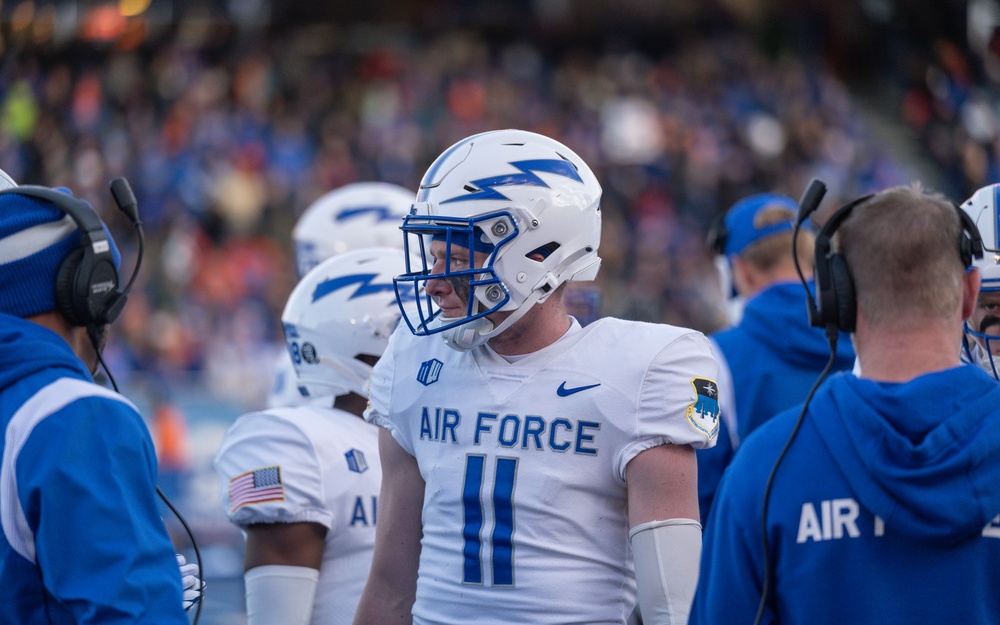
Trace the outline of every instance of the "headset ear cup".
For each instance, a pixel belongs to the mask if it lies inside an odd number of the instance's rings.
[[[830,284],[835,300],[836,321],[839,329],[845,332],[854,332],[856,324],[856,310],[855,291],[852,277],[844,257],[840,254],[834,254],[829,259]]]
[[[58,269],[55,282],[55,299],[58,310],[74,326],[85,326],[75,305],[76,299],[74,292],[80,267],[84,254],[84,249],[80,248],[73,251],[64,258]]]
[[[706,238],[709,249],[717,255],[724,255],[727,235],[727,229],[724,215],[717,218],[710,228]]]
[[[960,257],[964,267],[971,267],[973,263],[973,243],[967,234],[963,231],[960,241]]]

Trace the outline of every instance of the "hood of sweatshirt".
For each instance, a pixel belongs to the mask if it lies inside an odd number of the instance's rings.
[[[804,288],[800,283],[787,282],[773,285],[765,289],[747,301],[738,327],[759,342],[769,347],[792,364],[818,370],[829,360],[830,348],[823,329],[809,326]],[[849,334],[840,333],[837,343],[837,357],[834,370],[852,369],[855,359],[855,354]]]
[[[887,529],[926,542],[956,543],[981,532],[1000,511],[1000,385],[977,367],[965,365],[924,375],[906,383],[877,382],[842,373],[834,376],[818,391],[811,404],[808,417],[863,506],[884,520]]]
[[[0,313],[0,391],[29,376],[44,370],[50,371],[57,368],[73,370],[72,376],[90,380],[91,377],[84,364],[61,337],[47,328],[18,317]]]

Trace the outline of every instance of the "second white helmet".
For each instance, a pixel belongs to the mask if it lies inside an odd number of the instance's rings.
[[[340,395],[353,392],[366,397],[372,366],[361,360],[360,356],[380,357],[386,348],[390,335],[397,325],[400,315],[396,300],[393,278],[405,265],[402,250],[391,248],[363,248],[329,258],[310,270],[293,290],[281,315],[287,347],[296,371],[300,390],[305,397]]]
[[[403,187],[385,182],[360,182],[349,184],[324,194],[309,206],[297,221],[292,234],[295,251],[298,276],[302,277],[312,268],[325,259],[354,249],[370,247],[403,247],[400,227],[414,200],[414,193]]]

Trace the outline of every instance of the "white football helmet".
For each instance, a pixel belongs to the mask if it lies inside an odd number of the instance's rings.
[[[1,169],[0,170],[0,190],[11,188],[18,186],[11,176]]]
[[[406,248],[423,266],[407,266],[407,272],[396,279],[397,292],[403,302],[417,301],[416,307],[402,315],[414,335],[442,334],[449,346],[462,350],[472,349],[505,330],[534,305],[543,301],[561,284],[568,281],[591,281],[596,278],[601,261],[597,253],[601,231],[601,186],[588,165],[568,147],[548,137],[521,130],[499,130],[471,136],[450,147],[433,162],[421,182],[416,202],[402,223]],[[427,280],[459,281],[468,291],[465,317],[441,318],[441,308],[423,291]],[[451,269],[451,245],[489,254],[483,266],[457,270]],[[427,247],[435,240],[446,243],[445,272],[433,274]],[[486,316],[499,311],[514,311],[497,328]],[[530,256],[539,254],[545,258],[539,261]]]
[[[324,259],[355,249],[369,247],[402,247],[402,236],[399,229],[403,218],[409,211],[415,196],[413,192],[397,185],[380,182],[360,182],[346,185],[325,194],[310,205],[297,221],[292,234],[296,257],[297,270],[300,278]]]
[[[983,243],[983,258],[974,258],[973,265],[979,268],[981,276],[980,292],[1000,292],[1000,246],[998,242],[1000,227],[997,208],[1000,184],[993,184],[977,190],[961,207],[976,226]],[[1000,350],[1000,326],[994,325],[990,318],[1000,317],[1000,311],[995,314],[987,313],[985,319],[979,319],[978,325],[970,319],[965,322],[964,352],[967,359],[977,364],[996,378],[1000,379],[1000,362],[995,362],[1000,356],[992,353]]]
[[[363,355],[380,357],[385,349],[390,335],[397,325],[401,313],[396,301],[393,279],[405,265],[402,251],[396,248],[363,248],[329,258],[310,270],[293,290],[281,315],[287,347],[296,371],[300,392],[306,397],[343,395],[352,392],[366,397],[372,366],[357,358]]]

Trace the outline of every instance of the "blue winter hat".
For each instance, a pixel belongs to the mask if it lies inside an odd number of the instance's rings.
[[[0,312],[20,317],[28,317],[56,309],[55,286],[58,269],[64,258],[79,246],[82,234],[72,217],[48,201],[15,193],[1,193],[0,198]],[[120,266],[120,253],[108,233],[116,268]],[[58,187],[56,190],[72,195],[68,189]]]
[[[765,193],[750,196],[735,203],[726,214],[725,221],[726,234],[723,254],[727,256],[740,254],[750,245],[761,239],[784,232],[793,230],[799,206],[796,201],[789,197],[777,194]],[[787,220],[758,227],[754,223],[758,214],[763,210],[774,207],[787,208],[794,214]]]

